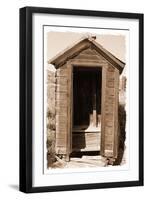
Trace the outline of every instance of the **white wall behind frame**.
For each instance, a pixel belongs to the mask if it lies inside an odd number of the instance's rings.
[[[18,11],[19,7],[28,6],[37,6],[56,7],[80,9],[85,9],[106,10],[113,11],[136,12],[145,12],[145,22],[147,18],[146,0],[138,1],[134,1],[122,0],[124,1],[113,0],[107,1],[109,0],[97,1],[99,0],[84,1],[80,0],[76,1],[62,0],[20,0],[22,1],[16,0],[7,0],[1,1],[0,14],[1,29],[0,36],[0,53],[1,57],[0,62],[1,71],[0,76],[0,89],[1,93],[0,104],[1,135],[0,146],[0,157],[1,161],[0,170],[0,199],[37,200],[43,199],[44,200],[68,199],[73,200],[81,198],[84,199],[95,199],[102,198],[103,200],[110,199],[117,199],[121,200],[133,198],[133,200],[144,199],[147,194],[147,186],[142,187],[124,188],[111,189],[93,190],[84,191],[52,193],[36,194],[31,194],[27,195],[17,191],[18,179],[18,144],[19,146],[18,137],[18,87],[18,51],[19,53],[18,40],[19,36],[18,31]],[[147,160],[145,157],[145,170],[147,166]],[[145,103],[147,100],[147,95],[145,91]],[[145,145],[145,152],[147,152],[147,145]],[[145,33],[147,32],[147,28],[145,25]],[[145,141],[147,141],[147,137],[145,134]],[[147,85],[147,80],[145,80],[145,85]],[[144,44],[147,44],[146,38]],[[145,114],[145,122],[147,116]],[[147,50],[145,45],[145,52]],[[147,72],[145,68],[145,75]],[[147,108],[145,105],[145,112]],[[146,173],[145,174],[145,178],[147,178]],[[147,64],[145,59],[145,65]],[[146,133],[146,127],[145,128]]]

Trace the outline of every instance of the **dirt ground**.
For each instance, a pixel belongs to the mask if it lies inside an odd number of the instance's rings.
[[[81,168],[98,167],[105,167],[107,164],[105,159],[99,155],[94,156],[90,156],[84,155],[81,157],[71,157],[69,162],[64,161],[63,159],[57,158],[57,160],[52,166],[52,168]]]
[[[83,155],[79,157],[78,156],[74,156],[70,157],[70,161],[68,162],[67,162],[63,159],[58,158],[60,157],[56,157],[57,161],[53,164],[51,168],[83,168],[100,167],[104,167],[108,166],[108,164],[107,160],[103,157],[99,155]],[[118,165],[124,165],[126,162],[125,155],[125,151],[124,154],[120,164]]]

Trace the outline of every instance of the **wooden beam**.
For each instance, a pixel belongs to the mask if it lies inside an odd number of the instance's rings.
[[[65,161],[66,159],[66,161],[70,161],[70,156],[69,158],[72,148],[72,85],[73,79],[72,81],[73,77],[72,78],[73,70],[73,66],[69,63],[67,63],[68,77],[67,82],[68,86],[67,84],[68,89],[67,96],[67,104],[68,102],[67,106],[68,104],[67,109],[67,132],[66,149],[67,147],[66,151]]]
[[[102,67],[102,85],[101,100],[101,145],[100,152],[102,156],[104,156],[105,150],[105,97],[106,93],[105,95],[106,87],[106,67]]]
[[[119,94],[119,72],[116,68],[115,71],[115,105],[114,109],[115,115],[114,134],[113,149],[113,157],[116,158],[117,158],[118,154],[118,133],[119,135],[118,128],[118,110]]]

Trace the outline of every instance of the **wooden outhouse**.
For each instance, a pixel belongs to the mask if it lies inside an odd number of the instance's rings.
[[[55,141],[56,154],[65,156],[67,161],[70,159],[70,155],[72,152],[87,151],[85,152],[94,151],[99,151],[101,155],[109,159],[116,159],[118,154],[118,143],[119,131],[118,114],[119,92],[119,76],[124,68],[125,64],[105,49],[95,41],[95,37],[89,37],[81,40],[52,59],[48,62],[56,67],[56,71],[53,76],[55,76],[55,125],[56,143]]]

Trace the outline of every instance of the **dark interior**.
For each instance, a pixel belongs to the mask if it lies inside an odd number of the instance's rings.
[[[91,67],[84,67],[86,68],[80,67],[74,67],[73,74],[73,126],[87,126],[87,128],[90,124],[90,115],[92,115],[94,110],[95,110],[96,114],[96,123],[98,123],[98,116],[101,112],[101,85],[102,77],[101,68]]]

